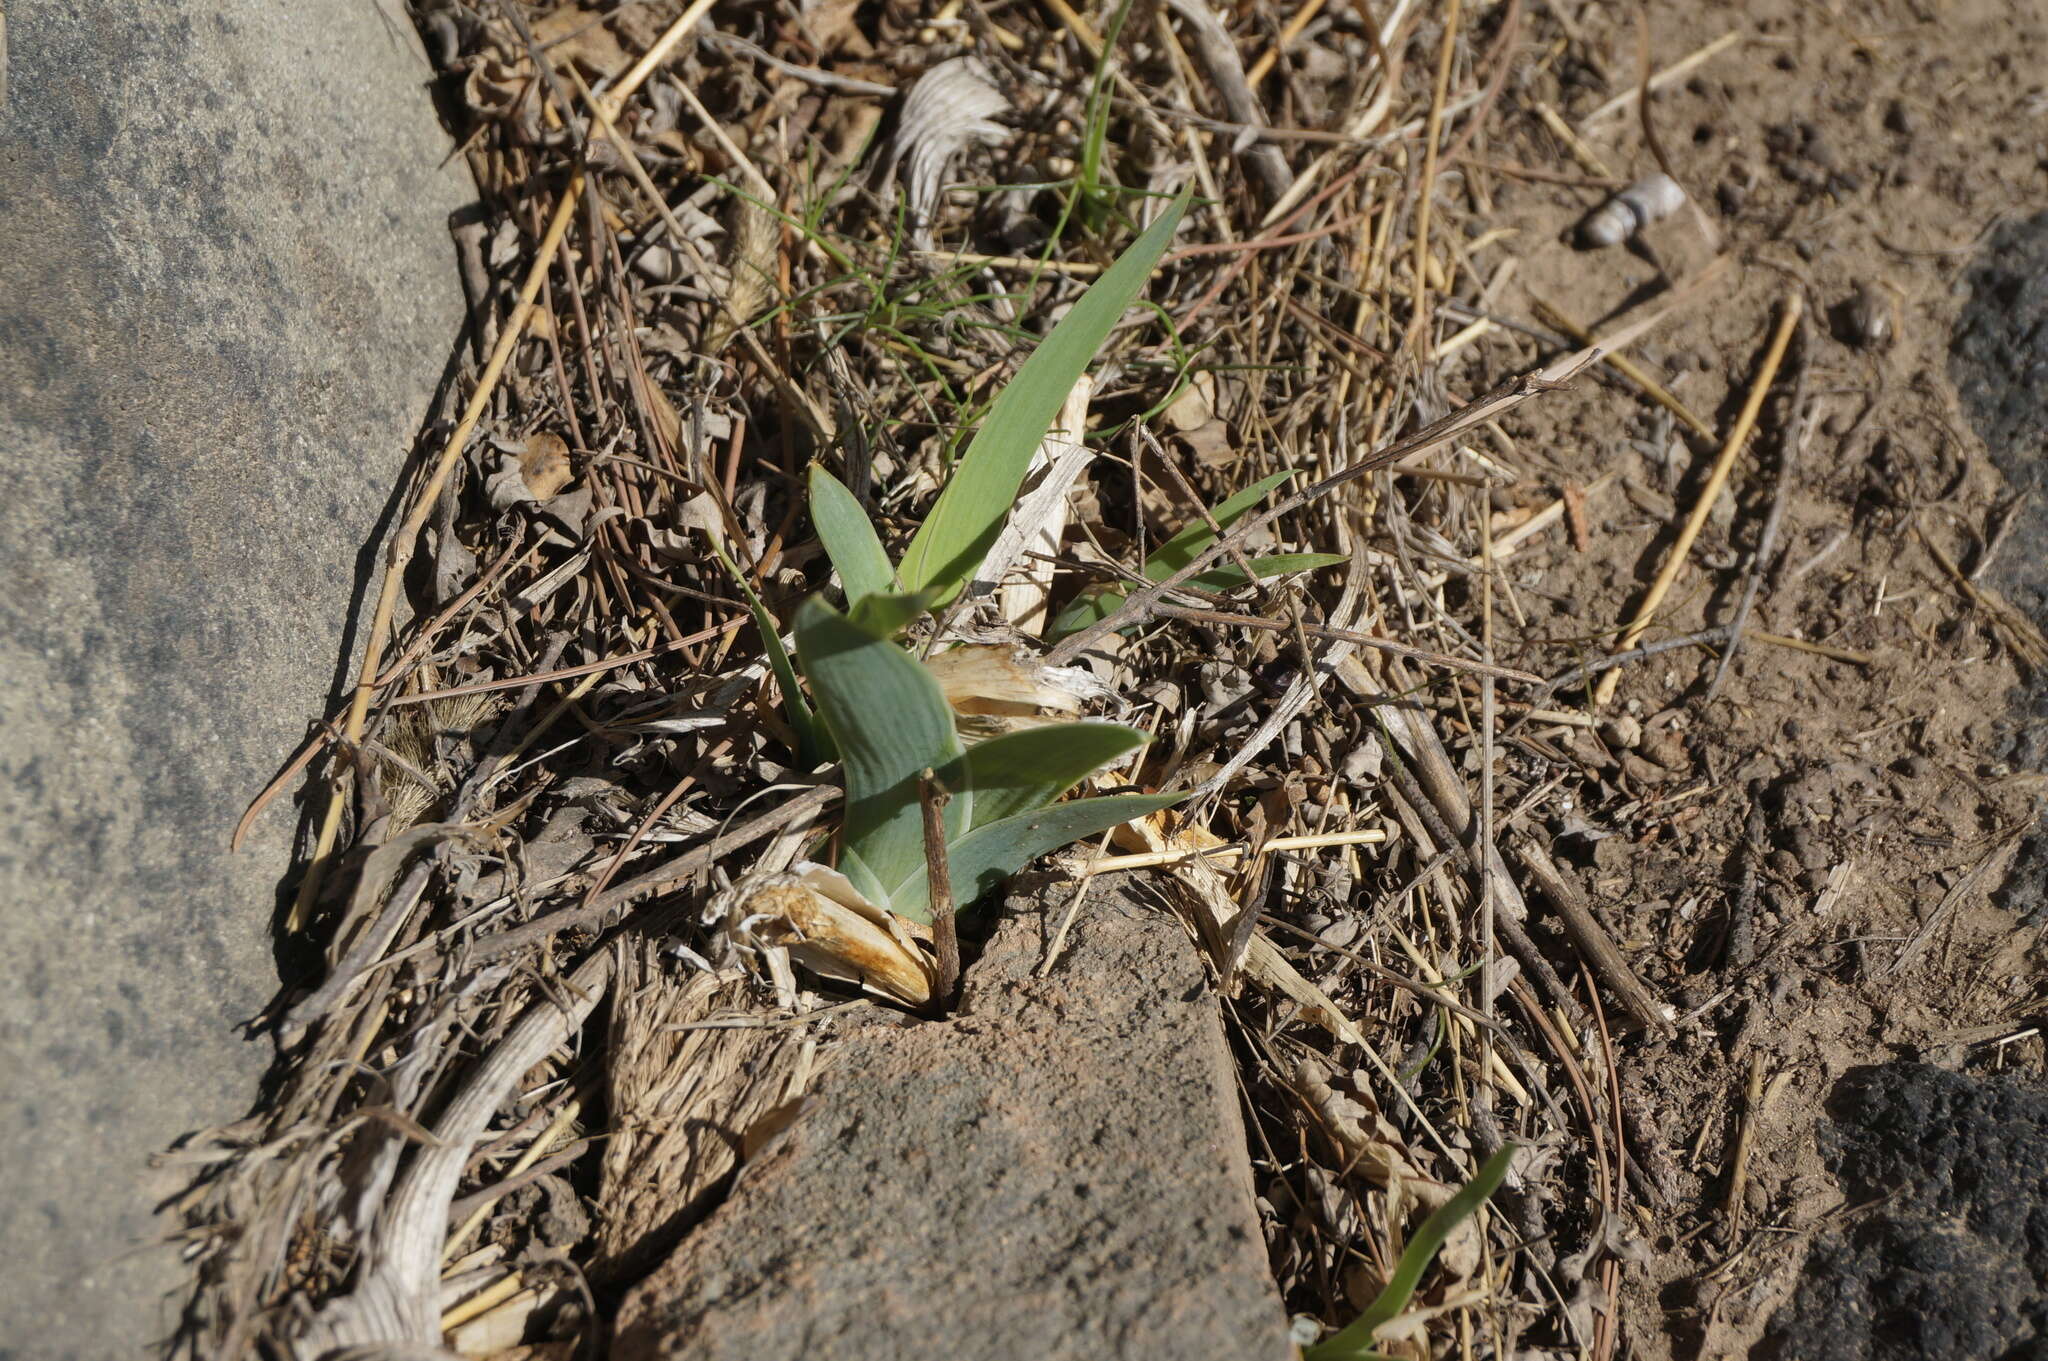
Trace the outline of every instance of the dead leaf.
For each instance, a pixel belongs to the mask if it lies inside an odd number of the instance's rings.
[[[1178,432],[1186,434],[1208,423],[1215,415],[1216,382],[1213,374],[1203,371],[1195,374],[1177,396],[1168,404],[1163,413],[1169,424]]]
[[[842,875],[826,866],[800,861],[792,870],[751,877],[733,887],[737,910],[726,912],[726,920],[760,945],[783,948],[794,961],[823,977],[849,982],[914,1006],[924,1005],[931,997],[933,970],[904,920],[871,903]]]
[[[1561,499],[1571,541],[1576,552],[1587,552],[1590,542],[1586,508],[1586,496],[1584,488],[1576,483],[1568,483],[1563,487]]]
[[[587,77],[614,78],[631,66],[632,59],[609,26],[604,16],[577,6],[567,6],[555,10],[532,22],[530,27],[536,45],[548,60],[558,65],[574,63]]]
[[[994,119],[1010,109],[1009,101],[994,84],[988,68],[976,57],[961,56],[939,63],[924,73],[906,97],[883,178],[894,178],[901,163],[914,241],[922,248],[932,244],[927,225],[940,197],[944,179],[951,165],[975,145],[996,145],[1009,139],[1011,130]]]
[[[1046,722],[1054,716],[1079,713],[1086,701],[1103,697],[1108,689],[1091,673],[1079,668],[1050,667],[1024,648],[995,644],[966,644],[926,657],[923,663],[960,719],[963,737],[976,738]]]
[[[546,501],[558,493],[574,478],[567,444],[559,436],[542,432],[528,438],[525,452],[519,455],[520,474],[528,490],[535,499]]]

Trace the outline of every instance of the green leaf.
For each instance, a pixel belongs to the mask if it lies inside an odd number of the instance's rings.
[[[1074,800],[988,823],[950,843],[948,854],[949,877],[956,902],[963,909],[1000,885],[1002,881],[1035,858],[1074,841],[1173,804],[1187,795],[1182,792],[1162,795],[1120,795]],[[899,880],[890,900],[897,913],[922,921],[929,920],[928,894],[922,863],[914,875]]]
[[[1162,543],[1148,556],[1141,569],[1147,580],[1162,581],[1179,571],[1212,544],[1218,536],[1206,521],[1195,521]],[[1122,605],[1127,593],[1115,588],[1097,587],[1078,595],[1054,620],[1046,636],[1053,642],[1100,622]],[[1263,478],[1211,509],[1210,516],[1224,532],[1257,506],[1271,490],[1296,474],[1290,469]],[[1254,559],[1254,563],[1298,558],[1296,564],[1258,573],[1262,577],[1345,561],[1335,555],[1276,555],[1270,559]],[[1234,574],[1229,585],[1206,585],[1204,581],[1218,573],[1206,573],[1192,581],[1198,588],[1218,592],[1243,584],[1243,573],[1232,567],[1217,570]]]
[[[1087,775],[1149,741],[1145,734],[1125,726],[1098,722],[1078,722],[1027,728],[988,739],[968,749],[959,762],[940,778],[951,789],[968,791],[972,794],[970,829],[1049,805]]]
[[[813,596],[799,609],[796,621],[797,651],[818,704],[819,713],[842,758],[846,788],[844,843],[883,887],[924,875],[924,851],[918,780],[925,769],[941,770],[962,754],[951,711],[931,675],[897,645],[864,629]],[[968,813],[965,800],[956,800],[945,810],[949,840],[963,830]]]
[[[742,593],[758,630],[762,636],[769,663],[783,697],[785,713],[798,739],[800,759],[807,770],[827,758],[826,743],[796,677],[777,624],[744,576],[715,541],[710,545],[714,554]]]
[[[1304,1350],[1303,1361],[1384,1361],[1384,1355],[1376,1347],[1375,1331],[1401,1314],[1407,1307],[1421,1279],[1450,1232],[1482,1206],[1505,1177],[1516,1146],[1509,1143],[1487,1160],[1472,1180],[1427,1218],[1401,1255],[1391,1278],[1375,1300],[1357,1319],[1336,1334]]]
[[[1143,568],[1143,574],[1153,581],[1164,580],[1179,571],[1213,543],[1218,536],[1206,521],[1198,519],[1185,527],[1156,548],[1147,558]],[[1295,475],[1291,469],[1266,477],[1230,497],[1210,511],[1210,517],[1225,531],[1263,500],[1266,492]]]
[[[1054,642],[1103,620],[1123,604],[1127,594],[1120,589],[1108,588],[1085,593],[1074,600],[1057,616],[1047,633],[1047,639]],[[1348,561],[1343,554],[1276,554],[1250,559],[1255,574],[1262,579],[1335,565]],[[1198,590],[1220,594],[1246,584],[1245,573],[1237,565],[1232,564],[1201,573],[1184,583]],[[1163,580],[1170,573],[1160,573],[1154,580]],[[1152,576],[1148,562],[1147,575]]]
[[[1076,381],[1085,372],[1117,322],[1139,294],[1172,237],[1191,199],[1192,189],[1184,190],[1160,217],[1086,292],[1043,340],[998,395],[927,518],[913,538],[899,570],[908,588],[938,587],[948,600],[971,578],[999,534],[1034,454]]]
[[[869,516],[849,489],[822,465],[814,462],[809,469],[809,502],[813,524],[844,587],[849,607],[856,606],[868,595],[896,590],[895,574]]]
[[[878,905],[886,905],[888,899],[874,873],[851,847],[842,845],[839,854],[837,868],[859,892]]]
[[[1345,555],[1322,553],[1297,553],[1269,555],[1250,559],[1250,565],[1258,578],[1263,579],[1340,564],[1349,560]],[[1224,593],[1247,584],[1248,579],[1242,568],[1233,563],[1200,573],[1188,579],[1187,584],[1197,589],[1213,593]]]
[[[1053,621],[1047,629],[1046,638],[1048,642],[1057,642],[1071,634],[1079,632],[1101,621],[1121,605],[1126,597],[1123,591],[1107,588],[1092,588],[1075,598]]]
[[[857,626],[879,638],[893,638],[936,602],[938,592],[929,589],[912,593],[885,591],[865,595],[852,605],[847,617]]]

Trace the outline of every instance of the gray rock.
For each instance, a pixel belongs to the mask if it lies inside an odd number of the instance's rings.
[[[346,618],[404,454],[458,333],[462,305],[445,218],[472,193],[452,167],[408,33],[362,0],[190,5],[158,0],[94,3],[14,7],[0,120],[0,860],[0,1232],[9,1268],[0,1278],[1,1355],[43,1358],[134,1356],[173,1323],[180,1269],[168,1252],[131,1250],[156,1235],[146,1160],[185,1130],[241,1116],[269,1051],[234,1034],[277,988],[268,935],[294,815],[277,808],[237,858],[225,845],[239,810],[293,748],[339,678]]]
[[[2005,223],[1987,237],[1963,278],[1969,294],[1951,338],[1949,371],[1961,408],[2010,485],[2025,498],[2014,509],[2008,535],[1987,576],[1992,585],[2042,623],[2048,624],[2048,513],[2041,493],[2048,484],[2048,212]],[[2048,765],[2048,681],[2036,676],[2014,696],[2012,711],[2002,722],[2005,760],[2015,768],[2033,770]],[[2048,834],[2038,830],[2022,840],[1999,898],[2030,925],[2048,919]]]
[[[1963,1361],[2011,1361],[2048,1356],[2048,1206],[2040,1193],[2048,1181],[2048,1090],[2028,1083],[1953,1073],[1926,1065],[1900,1062],[1854,1070],[1838,1084],[1828,1103],[1836,1122],[1821,1132],[1820,1144],[1855,1212],[1823,1227],[1813,1239],[1796,1292],[1753,1355],[1757,1361],[1909,1361],[1937,1357]]]
[[[1162,916],[1118,903],[1087,911],[1060,966],[1044,981],[1031,976],[1048,930],[1043,908],[1014,897],[952,1020],[866,1028],[830,1054],[811,1109],[741,1174],[732,1198],[624,1301],[612,1355],[624,1361],[685,1356],[703,1361],[828,1357],[1065,1361],[1166,1357],[1282,1358],[1292,1354],[1254,1210],[1234,1076],[1214,997],[1182,928]]]

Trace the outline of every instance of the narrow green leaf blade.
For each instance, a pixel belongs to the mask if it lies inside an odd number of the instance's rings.
[[[1406,1309],[1421,1279],[1450,1232],[1482,1206],[1506,1176],[1516,1146],[1507,1143],[1488,1159],[1470,1182],[1427,1218],[1404,1250],[1389,1281],[1371,1305],[1354,1322],[1303,1352],[1304,1361],[1376,1361],[1384,1355],[1376,1348],[1374,1333]]]
[[[1172,237],[1192,196],[1186,189],[1160,217],[1089,289],[1043,340],[998,395],[927,518],[913,538],[901,565],[902,582],[913,590],[934,585],[948,599],[971,578],[999,534],[1035,452],[1075,382],[1084,373],[1127,308],[1136,299]]]
[[[1259,580],[1341,564],[1349,560],[1345,555],[1324,553],[1271,554],[1250,559],[1250,565]],[[1234,563],[1192,576],[1187,584],[1204,591],[1221,593],[1246,585],[1248,579],[1242,568]]]
[[[857,606],[866,595],[896,590],[895,574],[869,516],[849,489],[822,465],[814,462],[809,469],[809,502],[813,524],[844,587],[849,607]]]
[[[839,852],[837,868],[857,890],[878,906],[888,907],[887,895],[874,873],[854,850],[842,845]]]
[[[962,754],[950,710],[931,675],[897,645],[866,631],[814,596],[799,609],[796,622],[797,649],[824,725],[839,749],[846,785],[845,843],[884,886],[901,882],[914,871],[921,881],[925,859],[918,782],[924,769],[942,769]],[[957,835],[967,810],[948,806],[948,836]]]
[[[949,849],[949,876],[956,904],[963,909],[1000,885],[1003,880],[1038,857],[1075,841],[1180,801],[1186,794],[1182,792],[1158,795],[1119,795],[1075,800],[989,822],[953,842]],[[920,863],[915,874],[900,880],[892,894],[892,907],[901,914],[920,920],[930,919],[924,869]]]
[[[777,624],[742,573],[716,542],[710,544],[713,552],[745,598],[751,615],[762,638],[769,663],[783,697],[785,713],[798,739],[800,759],[808,768],[827,758],[823,736],[795,674]]]
[[[951,772],[941,777],[950,788],[972,792],[970,829],[1051,804],[1085,776],[1149,741],[1144,733],[1121,725],[1099,722],[1078,722],[1021,729],[986,740],[967,750]]]
[[[1054,620],[1047,633],[1047,641],[1055,642],[1103,620],[1123,604],[1127,593],[1111,587],[1082,594],[1069,603]],[[1340,564],[1348,560],[1343,554],[1275,554],[1249,560],[1256,574],[1261,579]],[[1220,594],[1246,584],[1247,579],[1242,569],[1232,564],[1198,574],[1185,583],[1199,590]],[[1148,565],[1147,575],[1156,580],[1164,579],[1169,573],[1152,574]]]
[[[1185,527],[1156,548],[1147,558],[1143,570],[1148,578],[1155,581],[1163,580],[1180,570],[1213,543],[1217,536],[1206,521],[1198,519]],[[1295,475],[1291,469],[1263,478],[1211,509],[1210,516],[1225,531],[1260,503],[1271,489]]]
[[[1126,598],[1124,592],[1111,588],[1096,588],[1084,592],[1068,604],[1054,620],[1047,630],[1046,637],[1048,642],[1056,642],[1071,634],[1089,627],[1108,617]]]

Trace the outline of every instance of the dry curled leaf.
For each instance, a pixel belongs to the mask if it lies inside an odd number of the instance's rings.
[[[574,478],[567,444],[558,435],[539,433],[529,438],[525,452],[519,456],[520,474],[528,490],[535,499],[544,501],[554,497]]]
[[[932,995],[932,967],[909,929],[909,922],[872,904],[836,869],[801,861],[789,871],[753,876],[733,886],[734,908],[727,911],[729,927],[759,946],[783,948],[794,961],[820,976],[851,983],[917,1007],[927,1003]]]
[[[968,644],[931,655],[923,660],[960,722],[962,736],[970,740],[1051,721],[1053,716],[1079,713],[1087,701],[1105,697],[1109,689],[1089,672],[1079,668],[1049,667],[1025,648],[1002,645]]]
[[[994,119],[1010,110],[1010,102],[994,84],[987,67],[977,58],[962,55],[937,64],[920,77],[906,98],[884,176],[895,176],[900,167],[915,239],[921,247],[929,244],[928,224],[939,199],[947,171],[965,152],[978,145],[996,145],[1008,139],[1011,130]]]
[[[531,26],[533,38],[545,57],[558,66],[573,62],[586,76],[612,78],[626,71],[632,60],[611,29],[606,16],[575,6],[565,6],[535,20]]]

